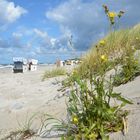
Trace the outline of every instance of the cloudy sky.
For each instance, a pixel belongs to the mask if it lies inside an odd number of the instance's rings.
[[[53,62],[57,59],[63,59],[71,57],[76,57],[80,55],[86,51],[91,45],[104,36],[107,32],[109,27],[108,22],[103,10],[102,5],[107,4],[110,10],[117,12],[121,10],[125,10],[125,15],[121,20],[119,24],[119,28],[125,28],[130,27],[140,22],[140,10],[139,6],[140,4],[140,0],[0,0],[0,63],[12,63],[12,57],[16,57],[21,56],[27,58],[33,58],[37,59],[41,62]]]

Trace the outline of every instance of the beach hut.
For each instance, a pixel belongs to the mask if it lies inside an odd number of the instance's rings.
[[[36,71],[37,69],[38,60],[33,59],[29,59],[28,62],[29,66],[29,70],[32,71]]]
[[[61,60],[58,59],[56,62],[56,66],[58,67],[62,67],[65,66],[65,62]]]
[[[19,57],[14,57],[13,60],[14,63],[13,70],[14,73],[21,72],[22,72],[22,73],[27,71],[28,70],[27,61],[25,58]]]

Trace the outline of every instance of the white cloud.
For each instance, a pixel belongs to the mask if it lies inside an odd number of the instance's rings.
[[[40,30],[36,28],[36,29],[33,30],[36,36],[35,40],[38,41],[39,46],[40,46],[43,51],[41,52],[45,51],[49,51],[47,50],[52,51],[56,50],[55,51],[60,49],[61,48],[65,48],[69,47],[65,44],[68,44],[69,36],[68,32],[67,32],[63,35],[60,36],[56,38],[49,36],[47,32],[45,31]]]
[[[22,37],[24,35],[21,33],[13,32],[12,35],[13,37],[18,39]]]
[[[48,36],[47,32],[42,31],[36,28],[35,27],[34,31],[39,37],[44,38],[48,38]]]
[[[94,2],[82,2],[82,0],[70,0],[72,1],[68,1],[51,10],[46,12],[46,17],[58,23],[62,32],[62,34],[64,34],[67,36],[73,35],[76,48],[80,48],[78,49],[89,47],[90,43],[94,40],[98,38],[97,31],[98,30],[94,30],[103,24],[104,27],[104,23],[103,22],[105,18],[100,18],[100,15],[104,13],[103,12],[101,5],[100,7],[99,4]],[[99,32],[103,31],[101,30],[103,29],[98,29]],[[95,36],[96,34],[97,36]]]
[[[56,38],[51,38],[50,41],[52,45],[52,47],[55,47],[57,40]]]
[[[21,15],[25,14],[26,12],[27,14],[27,10],[26,10],[20,6],[17,6],[13,3],[15,2],[10,2],[6,0],[0,0],[0,24],[3,25],[15,22],[15,21],[21,17]]]
[[[50,19],[52,19],[64,25],[65,25],[65,27],[74,29],[74,25],[76,30],[80,29],[82,26],[80,25],[86,24],[88,25],[93,24],[93,20],[97,17],[99,16],[101,8],[98,7],[98,4],[93,3],[84,3],[80,0],[70,0],[72,1],[68,1],[60,5],[56,8],[50,11],[46,12],[46,17]],[[79,27],[77,26],[79,23]]]

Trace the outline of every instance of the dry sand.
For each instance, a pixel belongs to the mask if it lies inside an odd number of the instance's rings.
[[[56,91],[61,88],[61,83],[57,82],[65,78],[63,76],[55,78],[51,78],[45,81],[42,81],[42,76],[45,70],[53,68],[55,66],[40,66],[37,71],[32,72],[20,73],[15,73],[17,74],[12,73],[12,69],[10,68],[0,69],[0,131],[1,129],[0,138],[6,132],[17,130],[17,128],[21,128],[26,124],[26,120],[29,120],[32,115],[36,113],[40,114],[47,113],[59,118],[65,118],[63,117],[67,115],[66,114],[65,97],[61,97],[63,93]],[[35,125],[34,128],[36,127]]]
[[[65,104],[66,96],[62,96],[64,93],[56,91],[61,88],[61,83],[57,81],[61,81],[65,78],[63,76],[55,78],[51,78],[45,81],[41,81],[44,70],[53,68],[55,66],[40,66],[37,71],[33,72],[20,73],[14,74],[10,68],[0,69],[0,139],[6,134],[10,131],[17,130],[17,128],[22,128],[26,122],[33,114],[37,113],[40,115],[46,113],[53,115],[54,117],[61,118],[65,119],[66,115],[66,106]],[[133,100],[134,104],[127,106],[127,109],[130,110],[130,114],[128,117],[128,132],[124,137],[121,132],[117,133],[111,134],[111,140],[140,140],[140,77],[137,77],[135,80],[119,87],[115,88],[115,91],[122,92],[123,95]],[[33,129],[37,129],[39,126],[39,119],[37,119],[35,124],[32,125]],[[38,137],[31,139],[42,140],[47,140],[52,138],[46,138],[42,139]],[[57,138],[53,138],[52,140],[57,140]]]

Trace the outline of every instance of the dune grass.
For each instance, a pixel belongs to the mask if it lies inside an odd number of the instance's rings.
[[[87,53],[82,59],[83,60],[81,65],[79,66],[78,71],[79,74],[84,77],[89,77],[89,73],[91,73],[92,71],[93,74],[98,73],[102,66],[99,61],[100,58],[103,54],[108,59],[108,63],[106,65],[106,69],[109,70],[116,66],[117,65],[122,65],[126,64],[126,58],[131,56],[131,57],[135,62],[138,59],[134,58],[135,51],[140,49],[140,25],[137,25],[132,28],[127,29],[123,29],[109,33],[106,37],[102,39],[104,41],[104,45],[100,45],[100,41],[93,45],[89,51]],[[135,63],[131,62],[131,66],[132,65]]]
[[[29,139],[36,135],[36,133],[32,128],[33,123],[35,120],[35,116],[36,118],[37,113],[34,114],[30,117],[27,116],[25,122],[23,121],[24,122],[20,122],[17,120],[19,127],[18,126],[17,130],[12,131],[8,134],[2,138],[0,139],[3,140],[24,140]]]
[[[66,74],[66,70],[64,68],[58,67],[59,68],[54,68],[51,70],[46,70],[42,78],[43,81],[46,79],[59,76],[64,75]]]

